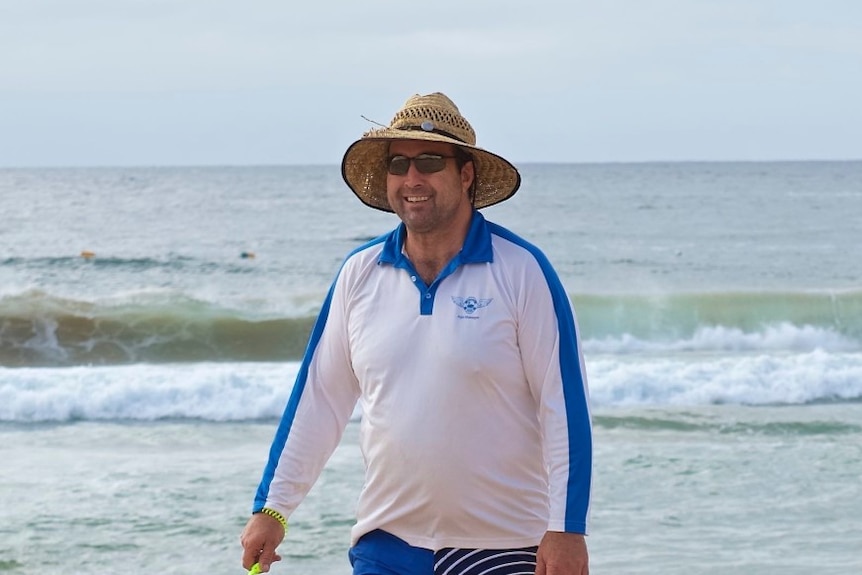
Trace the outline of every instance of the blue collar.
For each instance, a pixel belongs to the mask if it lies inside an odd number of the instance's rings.
[[[453,259],[458,265],[472,263],[493,263],[493,252],[489,224],[477,210],[473,210],[470,227],[461,250]],[[377,262],[397,265],[402,259],[406,259],[402,252],[402,248],[406,233],[406,226],[402,222],[398,227],[385,236],[384,246]]]

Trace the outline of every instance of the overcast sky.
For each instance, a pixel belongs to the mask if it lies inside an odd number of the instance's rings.
[[[424,2],[369,0],[0,0],[0,166],[336,164],[347,146],[370,126],[361,114],[385,124],[410,94],[444,91],[477,129],[479,145],[519,162],[577,162],[697,160],[862,159],[862,0],[520,0],[441,0]]]

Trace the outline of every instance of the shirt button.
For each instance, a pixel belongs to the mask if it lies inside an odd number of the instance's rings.
[[[426,293],[425,296],[426,299],[430,299],[431,298],[431,294],[430,293]]]
[[[411,280],[414,282],[418,281],[417,280],[417,278],[414,274],[412,277],[411,275]]]

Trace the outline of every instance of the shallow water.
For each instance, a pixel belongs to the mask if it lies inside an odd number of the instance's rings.
[[[109,568],[127,573],[241,573],[238,535],[247,518],[275,427],[291,387],[308,329],[343,256],[356,245],[395,226],[394,217],[363,208],[341,183],[336,166],[311,167],[0,170],[0,342],[0,572],[81,574]],[[784,163],[524,165],[524,187],[511,201],[485,210],[485,215],[539,245],[555,265],[578,310],[593,404],[596,446],[591,546],[593,573],[626,574],[842,574],[862,572],[862,496],[862,266],[862,162],[788,162]],[[349,574],[346,554],[355,501],[362,479],[355,418],[320,481],[294,516],[276,573]]]
[[[848,403],[800,407],[715,406],[694,408],[600,409],[595,414],[595,482],[590,545],[593,573],[635,574],[660,573],[796,573],[849,574],[862,568],[859,480],[862,475],[862,405]],[[4,517],[0,561],[5,571],[24,573],[35,567],[54,573],[86,573],[105,565],[120,566],[128,574],[202,572],[241,573],[239,540],[275,422],[242,423],[166,422],[155,423],[89,422],[38,425],[4,424],[0,430],[0,454],[4,463],[0,477]],[[353,422],[313,492],[294,517],[275,573],[299,572],[332,575],[350,572],[346,557],[353,506],[363,478],[357,443],[358,424]]]

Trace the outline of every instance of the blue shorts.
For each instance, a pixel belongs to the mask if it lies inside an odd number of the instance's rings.
[[[365,535],[350,549],[349,556],[354,575],[531,575],[535,573],[537,547],[486,550],[478,549],[443,549],[436,552],[431,550],[412,546],[398,537],[381,530],[375,530]]]

